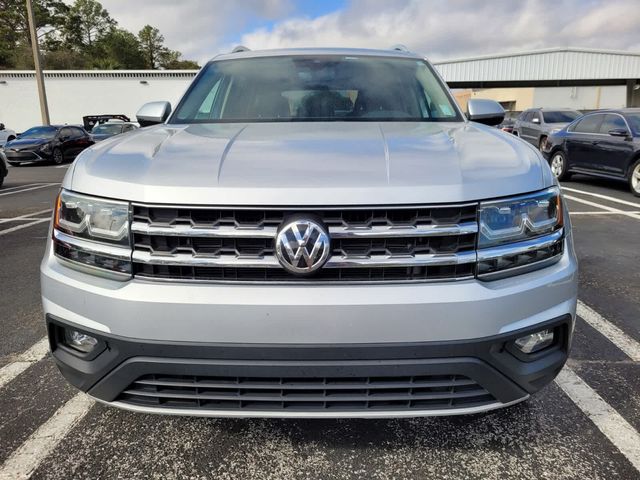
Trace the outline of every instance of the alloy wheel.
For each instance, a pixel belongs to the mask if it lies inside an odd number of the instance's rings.
[[[552,157],[551,167],[552,172],[556,178],[560,176],[562,174],[564,167],[564,159],[562,155],[558,153]]]

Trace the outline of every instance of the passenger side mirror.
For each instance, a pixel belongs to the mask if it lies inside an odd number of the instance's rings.
[[[164,123],[171,112],[171,103],[164,101],[148,102],[140,108],[136,115],[138,123],[143,127]]]
[[[540,119],[536,117],[535,117],[530,121],[535,124],[540,124]]]
[[[469,120],[472,121],[488,125],[499,125],[503,120],[505,115],[505,111],[499,103],[493,100],[487,99],[469,99],[467,106],[467,115]]]
[[[622,128],[620,129],[615,129],[609,130],[608,134],[615,137],[626,137],[630,136],[628,131],[626,129]]]

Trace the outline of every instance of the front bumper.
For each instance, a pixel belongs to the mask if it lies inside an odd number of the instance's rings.
[[[4,155],[8,162],[12,164],[28,163],[32,163],[47,162],[51,160],[51,154],[46,154],[40,151],[13,151],[5,150]]]
[[[137,411],[214,416],[375,417],[439,415],[485,411],[519,402],[552,380],[567,359],[577,299],[577,264],[569,234],[560,261],[539,271],[490,282],[471,280],[458,282],[397,285],[305,286],[197,284],[168,284],[134,279],[124,282],[94,276],[71,268],[53,256],[50,241],[41,268],[43,305],[49,327],[53,355],[65,376],[77,387],[104,402]],[[558,329],[561,342],[534,358],[519,358],[506,348],[514,338],[551,326]],[[101,339],[101,353],[94,358],[80,358],[61,345],[54,325],[69,325]],[[290,383],[300,379],[322,383],[305,385],[312,398],[309,405],[297,404],[296,392],[289,392]],[[362,399],[362,393],[377,388],[380,377],[389,379],[389,391],[382,404],[376,399]],[[325,398],[337,387],[326,387],[351,378],[345,402]],[[250,396],[232,400],[234,406],[220,398],[221,383],[233,383],[237,394]],[[278,396],[279,408],[261,403]],[[262,388],[270,395],[253,395]],[[362,408],[363,403],[377,408]]]
[[[72,384],[103,402],[126,409],[155,413],[212,416],[337,417],[373,417],[447,415],[485,411],[514,404],[525,399],[553,379],[566,362],[573,325],[572,317],[567,315],[515,332],[471,341],[356,345],[242,345],[191,343],[163,343],[126,339],[85,329],[100,341],[95,353],[80,354],[64,344],[64,329],[75,326],[49,315],[47,321],[53,355],[63,374]],[[537,331],[542,328],[554,329],[556,339],[553,345],[538,353],[525,355],[515,349],[512,342],[520,336]]]

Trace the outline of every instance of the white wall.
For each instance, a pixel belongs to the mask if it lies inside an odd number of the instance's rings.
[[[45,78],[51,122],[55,124],[82,124],[82,116],[93,114],[125,114],[135,121],[135,113],[144,102],[159,100],[169,100],[174,107],[191,81],[191,78],[146,78],[73,77],[69,78]],[[0,121],[13,130],[20,132],[41,123],[41,119],[35,77],[18,77],[4,76],[0,74],[0,87]],[[140,84],[141,80],[145,80],[148,84]]]
[[[586,110],[608,108],[624,108],[626,104],[626,86],[584,86],[580,87],[539,87],[534,89],[533,101],[532,106],[536,107],[559,108],[571,108],[579,110]]]

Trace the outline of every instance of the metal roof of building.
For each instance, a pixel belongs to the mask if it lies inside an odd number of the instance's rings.
[[[640,78],[640,53],[576,48],[555,48],[551,49],[496,55],[490,55],[437,62],[433,63],[447,82],[508,82],[545,81],[635,79]]]

